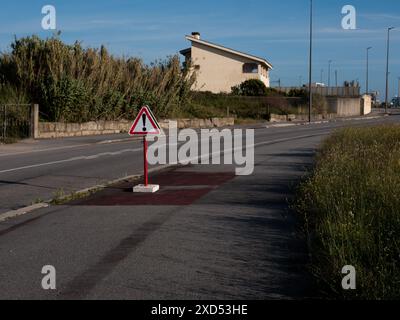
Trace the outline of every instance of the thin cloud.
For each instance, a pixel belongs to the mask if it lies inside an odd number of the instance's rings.
[[[368,14],[359,14],[359,16],[364,18],[367,19],[376,21],[379,20],[379,21],[384,20],[384,21],[391,20],[395,20],[399,21],[400,19],[400,15],[387,14],[383,13],[370,13]]]

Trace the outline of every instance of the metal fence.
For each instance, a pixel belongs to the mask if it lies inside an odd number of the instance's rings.
[[[312,87],[312,93],[314,94],[318,94],[322,96],[326,96],[347,97],[356,97],[360,96],[360,87]],[[277,87],[274,89],[276,89],[281,92],[288,94],[290,91],[295,90],[304,89],[308,92],[308,87],[304,88],[294,87]]]
[[[5,105],[0,105],[0,142],[8,142],[19,139],[30,138],[32,130],[31,125],[31,105],[27,104],[7,104]]]

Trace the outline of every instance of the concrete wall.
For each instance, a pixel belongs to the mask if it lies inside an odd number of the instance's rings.
[[[258,79],[264,82],[267,87],[269,87],[269,73],[267,69],[258,63],[258,73],[243,73],[243,63],[256,63],[255,61],[227,52],[198,43],[192,42],[191,56],[193,65],[199,66],[199,70],[195,70],[196,74],[196,82],[193,89],[199,91],[210,91],[214,93],[227,92],[227,93],[231,92],[231,87],[235,86],[249,79]]]
[[[361,113],[362,115],[366,115],[370,113],[371,113],[372,109],[372,98],[370,95],[366,95],[366,94],[361,97]]]
[[[328,97],[326,98],[328,105],[328,113],[333,113],[338,115],[339,116],[352,116],[361,115],[361,98],[354,98],[332,97]]]
[[[39,105],[37,104],[32,104],[30,114],[31,112],[30,122],[31,122],[30,127],[31,133],[30,131],[31,138],[35,139],[38,138],[39,114]]]
[[[68,137],[94,135],[109,134],[128,132],[133,122],[134,121],[122,120],[120,121],[102,121],[81,123],[39,122],[37,126],[38,131],[34,136],[38,138],[53,138]],[[210,119],[176,119],[178,128],[180,129],[187,128],[208,128],[230,126],[234,126],[234,118],[212,118]],[[163,129],[167,129],[171,120],[163,120],[158,123]]]
[[[339,117],[353,116],[357,116],[367,114],[371,112],[371,97],[369,96],[363,97],[363,99],[359,98],[327,97],[326,100],[328,104],[328,114],[312,114],[312,119],[315,120],[333,119]],[[308,114],[302,114],[296,115],[292,114],[286,115],[281,115],[271,114],[270,122],[293,121],[308,121]]]

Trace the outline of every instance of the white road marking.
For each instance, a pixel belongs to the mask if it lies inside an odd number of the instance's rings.
[[[99,145],[115,143],[123,143],[135,141],[140,141],[136,138],[121,138],[123,139],[107,140],[92,143],[82,144],[67,146],[48,148],[34,150],[5,153],[4,154],[0,153],[0,157],[10,156],[23,154],[36,153],[49,151],[53,151],[66,149],[77,148],[82,147]]]
[[[34,150],[26,151],[14,152],[10,153],[0,154],[0,157],[18,155],[22,154],[35,153],[49,151],[61,150],[66,149],[83,147],[92,145],[90,144],[82,144],[78,145],[68,146],[59,147],[49,148]]]
[[[142,148],[138,148],[134,149],[124,149],[119,151],[113,152],[106,152],[88,156],[80,156],[67,159],[37,164],[13,168],[0,171],[0,174],[5,173],[17,171],[27,169],[34,168],[51,165],[69,162],[83,160],[91,160],[96,159],[100,157],[107,156],[114,156],[129,152],[137,152],[142,150]]]

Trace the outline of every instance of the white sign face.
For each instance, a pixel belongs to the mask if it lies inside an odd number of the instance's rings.
[[[142,107],[137,116],[129,132],[129,135],[139,135],[156,134],[160,134],[161,132],[160,127],[158,123],[148,106],[143,106],[145,107]]]

